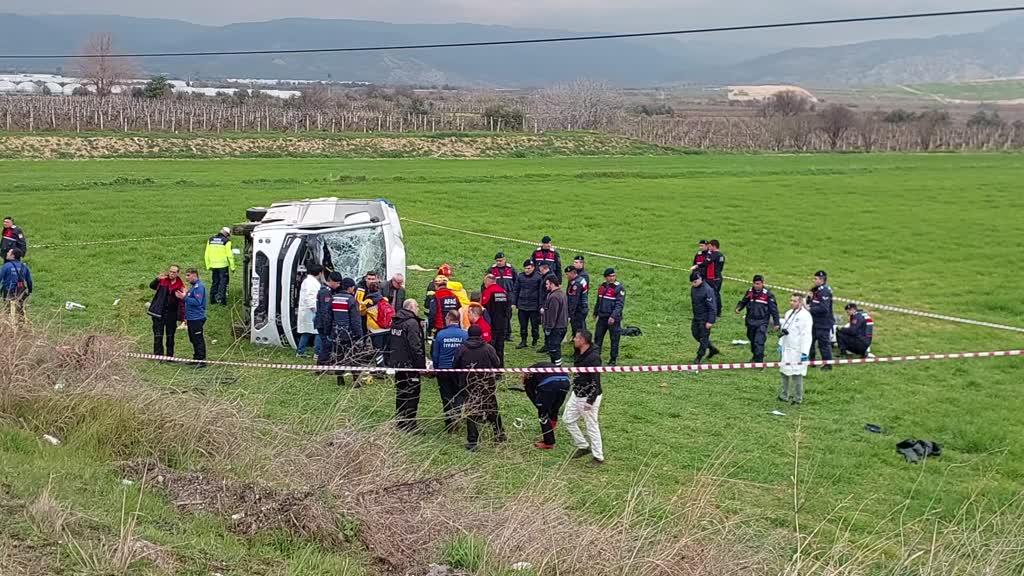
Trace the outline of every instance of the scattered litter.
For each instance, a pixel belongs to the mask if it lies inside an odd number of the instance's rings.
[[[441,565],[431,564],[428,572],[426,576],[447,576],[450,574],[450,570],[449,566],[445,565]]]
[[[63,377],[58,377],[58,379],[54,386],[54,390],[60,392],[58,391],[63,391],[65,389],[66,385],[65,381]]]
[[[121,479],[121,484],[125,486],[131,486],[135,484],[135,482],[131,480],[127,479]]]
[[[926,440],[917,440],[912,438],[908,438],[900,442],[896,445],[896,451],[905,457],[907,463],[916,463],[928,457],[936,457],[941,456],[942,449],[940,444]]]
[[[779,416],[783,417],[788,415],[778,410],[773,410],[773,411],[769,413],[774,416]]]
[[[55,446],[61,445],[61,441],[57,438],[51,435],[46,434],[42,436],[42,438],[50,443]]]
[[[67,301],[65,305],[66,310],[70,311],[77,310],[84,310],[87,308],[83,305],[75,302]]]
[[[211,342],[213,344],[217,344],[218,340],[216,339],[212,339]]]
[[[670,385],[666,382],[661,382],[660,385],[661,388],[666,388]]]
[[[117,299],[115,299],[114,303],[113,301],[113,305],[114,307],[118,306],[121,301],[121,299],[119,298]]]
[[[621,335],[627,337],[638,337],[643,335],[642,331],[639,327],[633,326],[627,326],[622,329]]]
[[[524,428],[525,424],[522,418],[516,418],[513,423],[513,424],[515,428],[520,429]]]
[[[411,271],[420,272],[427,272],[431,270],[429,270],[420,266],[413,264],[411,265],[407,265],[406,268]]]
[[[241,250],[238,248],[234,248],[233,247],[232,252],[235,255],[239,255],[241,254]]]
[[[750,342],[746,340],[739,339],[731,340],[731,344],[735,346],[745,346],[750,344]]]
[[[236,521],[240,520],[245,517],[245,513],[244,512],[240,512],[231,516],[231,520]]]
[[[511,568],[512,570],[517,571],[532,570],[532,564],[529,562],[522,561],[524,562],[518,562],[512,565]]]
[[[869,423],[864,425],[864,429],[868,431],[877,434],[885,434],[886,430],[878,425]]]

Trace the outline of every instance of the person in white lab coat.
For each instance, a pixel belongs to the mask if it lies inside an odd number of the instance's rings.
[[[315,342],[315,349],[319,351],[320,341],[314,322],[317,302],[317,295],[321,287],[321,275],[323,270],[321,266],[316,264],[310,264],[307,268],[307,275],[300,286],[300,290],[297,314],[298,318],[298,331],[300,335],[297,347],[297,356],[304,356],[307,347],[311,342]]]
[[[779,348],[781,353],[781,385],[778,397],[780,401],[791,402],[795,405],[801,404],[803,400],[803,379],[807,372],[808,355],[812,344],[812,328],[813,320],[809,312],[805,309],[803,296],[799,294],[793,294],[790,299],[790,307],[781,323]],[[790,395],[790,388],[792,384],[793,396]]]

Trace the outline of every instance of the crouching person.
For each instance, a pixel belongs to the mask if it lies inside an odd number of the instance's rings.
[[[467,420],[467,450],[476,451],[478,447],[479,430],[477,424],[488,423],[492,425],[496,442],[502,442],[506,440],[501,421],[496,393],[497,373],[489,372],[470,372],[460,374],[464,382],[463,387],[467,392],[467,398],[464,409]],[[468,338],[456,354],[453,367],[457,369],[482,369],[501,368],[501,363],[493,347],[484,341],[482,328],[474,325],[468,329]]]
[[[599,411],[602,399],[602,390],[600,373],[576,373],[573,382],[572,390],[563,415],[563,421],[577,449],[571,457],[578,458],[590,455],[592,458],[588,465],[595,467],[604,464],[603,444],[598,419]],[[575,367],[601,367],[600,349],[594,345],[592,335],[585,330],[579,330],[573,340],[575,349],[574,362]],[[581,431],[577,421],[582,418],[585,422],[587,438]]]
[[[558,417],[567,395],[571,387],[569,376],[565,373],[530,373],[523,377],[524,388],[528,396],[537,408],[542,435],[542,439],[534,444],[535,448],[546,450],[554,448],[556,440],[554,432],[557,426]],[[556,368],[556,364],[549,362],[540,362],[535,364],[530,368]]]

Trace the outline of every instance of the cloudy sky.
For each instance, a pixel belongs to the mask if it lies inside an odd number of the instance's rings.
[[[535,26],[581,30],[624,31],[769,22],[790,19],[832,18],[905,12],[934,11],[1010,5],[1007,0],[990,0],[980,3],[957,0],[568,0],[178,0],[171,2],[144,0],[0,0],[0,11],[34,14],[110,14],[181,19],[204,24],[219,24],[293,17],[372,19],[393,22],[465,22]],[[759,42],[786,44],[828,44],[894,36],[921,36],[979,30],[1005,18],[973,16],[866,26],[839,26],[800,31],[774,31],[744,37]],[[739,40],[733,34],[726,40]]]

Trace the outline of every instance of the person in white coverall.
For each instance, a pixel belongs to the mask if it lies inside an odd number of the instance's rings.
[[[307,267],[307,274],[300,287],[297,315],[298,319],[298,331],[300,335],[297,347],[297,356],[304,356],[307,346],[312,342],[316,342],[315,349],[319,353],[319,336],[314,321],[317,303],[317,296],[321,286],[320,276],[322,272],[322,267],[316,264],[312,264]]]
[[[803,379],[807,372],[807,362],[813,339],[812,330],[813,320],[809,312],[805,309],[803,296],[794,293],[790,299],[790,307],[781,323],[779,348],[781,352],[781,385],[778,397],[780,401],[791,402],[795,405],[801,404],[803,400]],[[793,391],[792,398],[790,394],[791,384]]]

